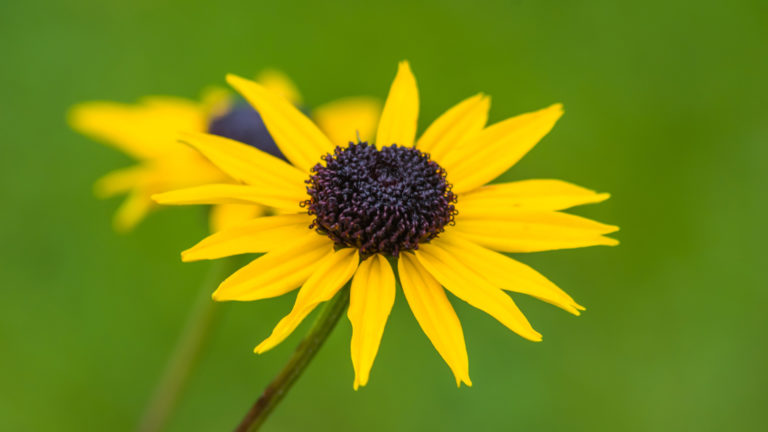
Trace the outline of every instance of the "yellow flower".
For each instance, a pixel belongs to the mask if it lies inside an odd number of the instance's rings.
[[[528,266],[498,252],[528,252],[618,243],[604,235],[618,228],[561,212],[566,208],[605,200],[609,197],[559,180],[530,180],[484,186],[522,158],[554,125],[563,112],[559,104],[486,126],[490,98],[481,94],[466,99],[444,113],[415,141],[419,103],[416,82],[406,61],[401,63],[379,121],[374,146],[360,141],[338,146],[291,104],[253,81],[230,75],[227,80],[262,114],[266,125],[289,163],[234,141],[205,134],[186,134],[182,139],[242,184],[212,184],[154,196],[160,204],[197,204],[250,203],[278,208],[284,214],[256,219],[208,237],[181,255],[185,261],[212,259],[243,253],[266,253],[227,278],[212,295],[215,300],[249,301],[279,296],[301,286],[292,311],[277,324],[271,335],[254,349],[259,354],[281,343],[319,303],[329,300],[351,279],[349,318],[353,327],[351,346],[356,388],[366,384],[394,301],[397,278],[421,328],[454,373],[457,383],[471,384],[462,326],[443,289],[488,314],[527,340],[542,340],[505,290],[530,295],[577,315],[583,308],[549,280]]]
[[[127,193],[128,197],[117,211],[114,221],[115,228],[120,231],[129,230],[142,220],[154,204],[150,197],[154,194],[182,188],[217,182],[228,182],[228,176],[190,147],[177,141],[179,131],[206,132],[240,140],[277,156],[282,157],[257,112],[247,104],[236,100],[228,91],[221,89],[210,89],[199,102],[175,97],[146,97],[136,104],[124,104],[112,102],[86,102],[73,107],[69,114],[70,124],[75,130],[115,147],[138,161],[137,165],[111,172],[96,183],[95,191],[98,196],[107,197]],[[380,110],[379,102],[371,98],[359,97],[339,100],[319,107],[311,113],[316,122],[329,137],[341,143],[353,138],[358,129],[362,137],[374,133]],[[211,211],[211,228],[214,232],[248,219],[270,213],[270,208],[258,205],[220,204]],[[289,79],[277,71],[267,70],[260,75],[258,81],[269,91],[280,95],[296,105],[301,105],[300,93]],[[350,120],[354,120],[357,129],[349,129]]]

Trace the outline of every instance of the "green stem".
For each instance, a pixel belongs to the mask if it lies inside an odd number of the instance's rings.
[[[298,379],[331,333],[340,318],[349,305],[349,283],[326,304],[321,314],[281,371],[266,388],[263,393],[245,416],[235,431],[239,432],[250,432],[257,431],[293,385]]]
[[[211,298],[211,294],[218,284],[222,280],[235,268],[236,261],[233,257],[213,262],[205,278],[186,323],[163,373],[145,410],[137,431],[142,432],[156,432],[161,430],[165,425],[180,397],[182,391],[193,369],[196,365],[203,347],[206,343],[220,307]]]

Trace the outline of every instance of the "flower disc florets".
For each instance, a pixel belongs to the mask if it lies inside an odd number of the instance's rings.
[[[396,256],[403,251],[418,249],[419,243],[428,242],[444,230],[445,225],[454,222],[456,197],[446,179],[446,172],[426,154],[414,148],[393,145],[379,149],[365,142],[357,142],[344,147],[336,146],[334,153],[323,156],[326,165],[318,164],[313,167],[309,180],[307,190],[311,198],[303,203],[309,214],[316,216],[312,225],[319,233],[329,236],[339,247],[353,247],[358,249],[363,256],[380,253]]]

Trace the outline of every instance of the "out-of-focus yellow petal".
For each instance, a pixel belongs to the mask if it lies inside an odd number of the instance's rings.
[[[575,315],[579,315],[584,308],[578,304],[566,293],[545,277],[530,267],[511,258],[480,246],[459,236],[456,232],[445,233],[435,240],[445,250],[455,255],[460,255],[462,260],[490,283],[505,290],[529,295],[559,307]]]
[[[221,283],[217,290],[213,294],[213,299],[219,301],[233,300],[238,301],[250,301],[280,296],[300,286],[315,270],[319,261],[333,250],[333,242],[326,237],[319,235],[315,232],[308,232],[303,235],[292,239],[286,239],[286,244],[282,247],[275,249],[256,259],[233,274]]]
[[[490,97],[481,94],[477,94],[459,103],[447,111],[432,123],[417,141],[416,147],[425,153],[429,153],[432,159],[450,172],[450,166],[443,163],[446,155],[463,144],[466,139],[481,131],[485,127],[488,117],[488,112],[490,108]]]
[[[541,341],[541,335],[532,328],[529,322],[510,297],[500,289],[488,282],[463,260],[464,256],[455,256],[443,248],[433,240],[430,244],[422,244],[415,254],[419,261],[441,284],[455,295],[474,307],[484,311],[496,319],[508,328],[521,336],[532,341]]]
[[[241,181],[260,188],[275,188],[284,190],[288,193],[301,191],[305,190],[304,180],[306,180],[307,175],[284,161],[254,147],[222,137],[203,133],[193,134],[181,134],[181,141],[195,148],[223,171],[236,180]]]
[[[355,372],[354,389],[367,384],[371,367],[377,354],[386,323],[395,300],[395,279],[393,271],[387,259],[380,254],[376,254],[362,262],[356,272],[351,285],[350,300],[348,314],[353,330],[351,341],[351,357]]]
[[[313,232],[308,228],[312,221],[312,217],[306,214],[270,216],[252,219],[211,235],[204,239],[193,247],[182,252],[182,260],[186,262],[207,259],[215,259],[228,256],[249,253],[264,253],[278,248],[286,243],[286,239],[301,237],[307,232]]]
[[[368,143],[372,140],[381,111],[381,104],[377,99],[364,97],[352,97],[334,101],[323,105],[313,111],[312,117],[316,123],[334,144],[344,146],[351,142],[357,142],[359,136],[360,140]]]
[[[293,164],[304,172],[308,172],[310,168],[321,161],[321,157],[332,150],[334,146],[331,142],[310,119],[288,101],[268,90],[260,84],[234,75],[227,75],[227,81],[251,103],[261,116],[269,132],[282,152]]]
[[[318,264],[316,269],[302,287],[298,295],[292,311],[278,323],[270,336],[255,348],[255,353],[262,353],[272,348],[284,340],[303,320],[306,316],[314,310],[317,305],[331,299],[342,286],[354,275],[359,263],[359,256],[357,250],[352,248],[346,248],[330,253]]]
[[[134,190],[125,200],[120,206],[115,214],[113,222],[115,230],[119,232],[126,232],[132,230],[146,215],[153,206],[152,200],[143,190]]]
[[[127,154],[141,160],[155,158],[170,152],[187,151],[177,141],[177,132],[182,131],[203,131],[206,127],[206,120],[203,110],[199,104],[185,99],[166,97],[147,97],[137,104],[126,104],[111,102],[87,102],[75,106],[70,110],[68,118],[71,127],[79,132],[117,148]]]
[[[467,219],[477,217],[501,216],[525,210],[534,210],[555,211],[586,204],[597,203],[607,199],[611,196],[606,193],[600,193],[559,180],[525,180],[514,182],[489,185],[481,187],[461,196],[461,212],[462,218]]]
[[[268,211],[268,207],[258,204],[222,204],[212,207],[210,217],[210,225],[211,231],[215,233],[238,225],[249,220],[265,215]]]
[[[516,163],[552,129],[555,123],[563,114],[562,105],[556,104],[542,110],[520,115],[492,125],[476,135],[464,145],[452,150],[446,157],[446,164],[450,165],[449,180],[454,186],[453,190],[457,193],[469,191],[482,185],[496,178]]]
[[[295,212],[301,212],[300,202],[306,198],[306,193],[291,195],[279,189],[246,185],[230,184],[209,184],[206,185],[183,189],[152,195],[152,199],[159,204],[168,205],[220,204],[259,204]]]
[[[486,247],[505,252],[532,252],[602,245],[614,246],[618,244],[616,240],[603,235],[617,231],[618,227],[597,222],[578,216],[559,212],[522,210],[501,215],[490,214],[486,217],[474,216],[465,219],[460,207],[455,226],[448,228],[459,233],[464,237]]]
[[[391,87],[378,125],[376,140],[376,146],[380,148],[394,144],[408,147],[413,146],[417,127],[419,103],[417,84],[407,61],[401,61],[399,65],[397,74]]]
[[[130,191],[132,189],[146,185],[148,177],[151,175],[145,166],[137,165],[132,167],[116,170],[109,173],[98,180],[94,186],[94,193],[101,198],[107,198]]]
[[[403,291],[410,307],[415,317],[422,329],[438,352],[451,369],[455,377],[458,387],[462,381],[468,386],[472,386],[468,370],[468,358],[462,328],[459,320],[443,289],[438,282],[419,262],[412,253],[402,253],[398,261],[398,271]]]
[[[257,76],[256,81],[269,91],[285,99],[294,105],[299,105],[302,101],[300,93],[297,87],[289,77],[281,71],[273,69],[265,69]]]

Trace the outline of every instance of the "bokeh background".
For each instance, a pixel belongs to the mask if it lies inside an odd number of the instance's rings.
[[[0,431],[131,431],[162,369],[210,263],[181,264],[178,254],[207,232],[202,208],[174,208],[156,212],[133,233],[120,236],[111,230],[111,217],[120,200],[99,201],[92,196],[92,183],[105,172],[131,164],[129,158],[70,131],[65,120],[66,109],[81,100],[104,99],[131,102],[148,93],[195,97],[208,84],[222,84],[225,72],[254,75],[264,67],[280,67],[298,83],[309,106],[347,95],[385,96],[399,60],[409,58],[419,81],[422,103],[421,130],[444,109],[479,90],[493,95],[492,121],[562,101],[567,111],[552,133],[504,178],[561,178],[614,195],[610,201],[577,212],[622,227],[619,246],[519,256],[558,283],[589,309],[579,318],[525,297],[518,300],[545,341],[536,345],[519,338],[482,313],[455,301],[466,334],[474,387],[457,390],[451,374],[418,327],[400,292],[367,388],[354,392],[349,349],[350,325],[345,318],[302,379],[264,427],[265,431],[333,430],[402,431],[503,430],[710,431],[763,429],[768,394],[768,280],[766,273],[768,158],[768,3],[761,1],[695,1],[591,2],[408,0],[383,2],[251,1],[11,1],[0,3],[0,95],[0,281]],[[290,308],[292,296],[267,301],[223,305],[219,322],[167,430],[230,430],[290,354],[307,325],[274,351],[258,357],[250,351]]]

